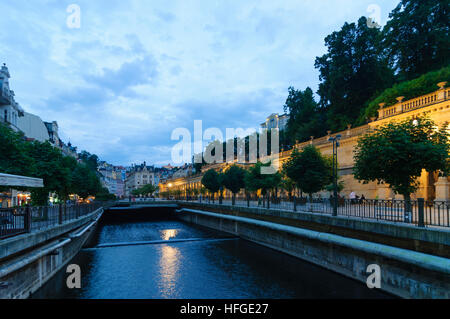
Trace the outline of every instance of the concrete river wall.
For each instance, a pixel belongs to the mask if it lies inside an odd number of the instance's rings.
[[[313,214],[298,214],[286,213],[291,219],[283,217],[284,213],[261,210],[258,215],[254,209],[241,208],[226,208],[215,205],[204,206],[182,203],[177,215],[181,220],[236,235],[242,238],[297,257],[365,283],[369,275],[366,267],[373,264],[379,265],[381,270],[381,290],[405,298],[450,298],[450,265],[448,245],[450,233],[446,230],[424,230],[413,227],[409,229],[394,224],[376,225],[371,222],[366,226],[365,221],[348,219],[337,220],[328,216]],[[421,249],[412,250],[381,243],[389,240],[390,235],[396,235],[397,241],[392,243],[398,246],[411,244]],[[311,229],[314,221],[321,220],[321,225],[327,232]],[[358,239],[353,233],[359,233],[363,237],[370,233],[375,240],[371,241]],[[311,224],[307,227],[291,226],[302,220]],[[430,251],[434,249],[442,256],[417,251],[422,249]],[[344,232],[353,237],[338,235],[339,231]],[[252,215],[251,219],[242,215]],[[268,217],[273,217],[274,222]]]
[[[407,225],[309,213],[297,213],[265,209],[182,202],[178,203],[166,202],[158,204],[118,208],[111,208],[104,214],[103,208],[76,220],[42,231],[18,236],[0,241],[0,299],[28,298],[57,273],[63,269],[90,239],[100,219],[122,223],[122,217],[126,216],[126,221],[130,219],[127,209],[136,212],[131,215],[138,219],[146,220],[150,218],[156,219],[167,214],[182,221],[199,225],[238,236],[243,239],[271,248],[320,266],[361,282],[366,283],[368,277],[367,266],[377,264],[381,271],[381,290],[405,298],[450,298],[450,231],[446,229],[429,228],[425,229]]]
[[[33,233],[18,236],[0,241],[0,299],[22,299],[27,298],[41,287],[60,270],[76,255],[89,239],[95,230],[98,221],[103,213],[103,208],[100,209],[80,218],[49,229]]]

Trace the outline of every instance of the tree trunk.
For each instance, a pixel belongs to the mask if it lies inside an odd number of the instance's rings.
[[[219,204],[222,205],[223,201],[223,191],[219,191]]]
[[[237,194],[233,193],[232,198],[232,206],[235,206],[236,199],[236,195]]]

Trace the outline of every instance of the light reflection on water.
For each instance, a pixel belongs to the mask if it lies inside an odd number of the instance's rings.
[[[180,252],[178,248],[172,247],[165,244],[160,251],[159,262],[160,269],[158,286],[162,296],[162,298],[168,299],[171,298],[177,298],[176,285],[179,280],[179,272],[178,272],[180,265]]]
[[[169,229],[165,230],[161,230],[161,238],[164,240],[169,240],[173,238],[176,238],[178,234],[178,230],[176,229]]]

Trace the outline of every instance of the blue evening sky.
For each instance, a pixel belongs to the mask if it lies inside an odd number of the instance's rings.
[[[360,16],[370,16],[368,6],[375,3],[381,10],[382,25],[399,0],[219,0],[175,0],[171,1],[141,0],[130,1],[120,0],[0,0],[0,62],[8,65],[11,75],[11,88],[16,92],[16,99],[26,111],[39,115],[45,121],[58,121],[62,139],[113,164],[124,165],[144,162],[160,165],[171,162],[171,148],[178,142],[170,140],[174,128],[185,127],[192,131],[195,120],[202,120],[204,128],[217,127],[225,132],[225,128],[256,127],[271,113],[282,113],[289,85],[304,90],[308,85],[316,92],[319,83],[318,72],[314,67],[315,57],[325,53],[324,38],[347,22],[355,22]],[[75,3],[81,10],[80,29],[68,28],[66,7]]]

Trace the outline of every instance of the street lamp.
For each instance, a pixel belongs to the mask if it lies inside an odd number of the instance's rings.
[[[336,137],[329,137],[328,141],[333,143],[333,162],[332,166],[333,176],[333,187],[334,191],[333,200],[334,200],[333,207],[333,216],[337,216],[338,198],[337,181],[338,169],[337,154],[337,150],[340,145],[339,140],[340,142],[341,136],[339,133]]]

